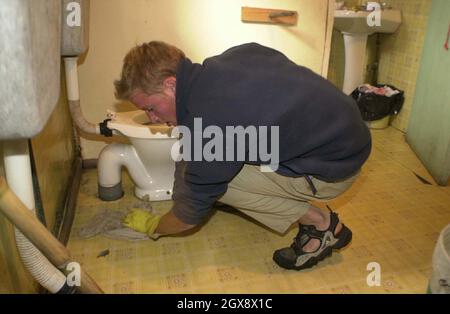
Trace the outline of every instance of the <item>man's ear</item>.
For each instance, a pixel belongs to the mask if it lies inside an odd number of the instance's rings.
[[[166,78],[163,83],[164,88],[168,88],[175,92],[176,86],[176,77],[172,76],[170,76]]]

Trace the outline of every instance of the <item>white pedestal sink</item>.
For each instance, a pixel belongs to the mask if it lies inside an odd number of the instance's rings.
[[[390,9],[385,9],[374,12],[346,10],[335,10],[334,27],[343,33],[345,46],[345,70],[344,85],[343,89],[344,93],[349,94],[358,86],[364,83],[364,67],[367,45],[368,36],[374,33],[393,33],[397,30],[401,23],[401,14],[400,10]],[[380,14],[378,20],[374,19],[375,14]]]

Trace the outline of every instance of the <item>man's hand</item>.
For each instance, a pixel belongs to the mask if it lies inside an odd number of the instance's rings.
[[[161,218],[161,215],[156,215],[144,210],[135,208],[124,218],[123,225],[139,232],[145,233],[150,236],[154,234],[157,227]]]

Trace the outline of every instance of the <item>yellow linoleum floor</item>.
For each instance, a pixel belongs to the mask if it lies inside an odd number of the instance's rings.
[[[392,128],[372,131],[374,146],[369,160],[363,168],[361,176],[353,187],[340,198],[331,202],[315,204],[323,208],[329,207],[338,212],[341,218],[353,231],[353,241],[347,248],[327,259],[312,269],[299,272],[281,269],[272,260],[272,251],[290,244],[297,231],[295,227],[285,235],[279,235],[232,212],[218,210],[200,230],[185,237],[165,237],[158,240],[135,242],[112,240],[103,236],[80,240],[76,235],[79,228],[101,210],[119,210],[133,207],[138,201],[133,195],[133,185],[126,174],[123,178],[125,197],[115,202],[102,202],[97,197],[97,181],[95,169],[84,172],[78,200],[77,211],[68,247],[73,256],[107,293],[353,293],[425,293],[431,269],[431,261],[435,243],[441,230],[450,222],[450,187],[438,187],[405,141],[404,134]],[[367,285],[366,279],[369,274],[367,266],[371,261],[381,265],[381,285],[373,287]],[[153,208],[161,213],[170,209],[171,201],[152,203]],[[432,185],[424,184],[414,173],[429,181]],[[109,255],[98,257],[100,253],[107,250]]]

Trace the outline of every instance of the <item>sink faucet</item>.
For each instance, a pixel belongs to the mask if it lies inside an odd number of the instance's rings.
[[[385,9],[392,9],[392,6],[386,2],[379,2],[379,5],[380,3],[382,9],[384,10]]]

